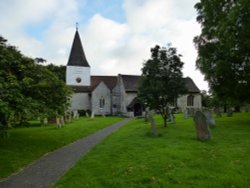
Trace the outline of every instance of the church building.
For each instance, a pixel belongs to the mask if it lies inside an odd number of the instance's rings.
[[[126,75],[120,74],[113,76],[97,76],[91,75],[91,68],[86,58],[81,41],[78,30],[76,30],[67,66],[66,71],[66,84],[72,88],[74,93],[71,99],[71,105],[70,110],[88,110],[93,112],[97,115],[114,115],[135,116],[139,116],[143,114],[144,107],[139,101],[137,96],[138,90],[138,84],[140,77],[139,75]],[[177,99],[177,106],[182,112],[187,108],[201,108],[201,96],[200,91],[191,78],[185,77],[185,82],[188,92],[188,94],[182,96]]]

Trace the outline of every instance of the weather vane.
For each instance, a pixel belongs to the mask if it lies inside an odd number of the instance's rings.
[[[78,30],[78,22],[76,22],[76,30]]]

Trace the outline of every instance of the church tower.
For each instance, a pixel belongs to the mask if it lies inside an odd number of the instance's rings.
[[[69,58],[66,69],[66,84],[72,86],[90,86],[90,67],[85,56],[80,37],[78,32],[78,28],[76,26],[76,30],[72,46]]]

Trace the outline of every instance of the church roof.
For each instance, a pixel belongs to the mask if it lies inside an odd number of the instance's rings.
[[[76,31],[73,42],[69,58],[67,65],[68,66],[77,66],[86,67],[90,67],[85,56],[85,54],[82,45],[81,40],[77,29]]]
[[[91,76],[91,85],[89,86],[70,86],[72,87],[74,92],[77,93],[86,92],[90,93],[98,86],[100,82],[102,82],[111,90],[116,86],[118,77],[116,76]],[[120,76],[121,76],[122,79],[124,84],[125,90],[127,92],[138,92],[138,86],[141,76],[137,75],[117,75]],[[200,91],[196,85],[190,77],[189,77],[184,78],[184,79],[186,87],[189,93],[200,93]]]
[[[119,75],[122,77],[124,85],[126,92],[136,92],[138,91],[138,87],[139,81],[141,76],[137,75]],[[189,93],[199,93],[200,91],[196,85],[190,77],[186,77],[185,79],[184,77],[185,85]]]
[[[117,76],[91,76],[91,85],[90,87],[92,92],[96,87],[97,87],[100,82],[104,82],[107,87],[111,90],[116,86],[117,80]]]
[[[142,77],[138,75],[120,75],[122,78],[126,92],[136,92],[138,91],[138,87],[139,79]]]
[[[200,93],[200,91],[196,85],[190,77],[186,77],[185,79],[184,77],[186,87],[188,91],[188,92],[193,93]]]

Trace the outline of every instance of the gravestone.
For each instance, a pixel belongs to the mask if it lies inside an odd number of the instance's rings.
[[[86,112],[85,114],[88,119],[89,115],[87,111]]]
[[[79,115],[77,110],[74,110],[73,113],[73,119],[75,119],[79,118]]]
[[[205,115],[200,111],[196,111],[194,118],[196,131],[197,137],[197,139],[202,141],[206,141],[211,139],[211,135],[208,124],[207,125],[207,121]]]
[[[187,108],[184,112],[184,119],[187,119],[188,117],[188,112]]]
[[[170,117],[170,123],[175,123],[175,118],[173,114],[171,112]]]
[[[193,108],[188,108],[188,114],[191,118],[192,117],[194,116],[194,112],[195,112]]]
[[[209,110],[204,110],[204,112],[203,112],[206,118],[207,122],[207,124],[208,124],[210,128],[214,128],[215,126],[215,121],[213,115],[213,113]]]
[[[153,136],[158,136],[158,132],[156,127],[154,118],[153,117],[154,112],[153,111],[149,111],[148,113],[148,117],[151,127],[151,132]]]
[[[49,119],[45,118],[43,120],[43,125],[47,125],[48,124],[48,120]]]
[[[227,111],[227,117],[232,117],[233,115],[233,111],[230,107]]]
[[[91,118],[92,120],[95,116],[94,109],[91,114]]]
[[[61,126],[60,118],[56,117],[56,124],[57,128],[61,128],[62,124]]]
[[[79,118],[79,114],[77,110],[76,116],[76,120],[80,119]]]
[[[61,116],[60,119],[61,126],[64,126],[65,124],[64,120],[64,116]]]

